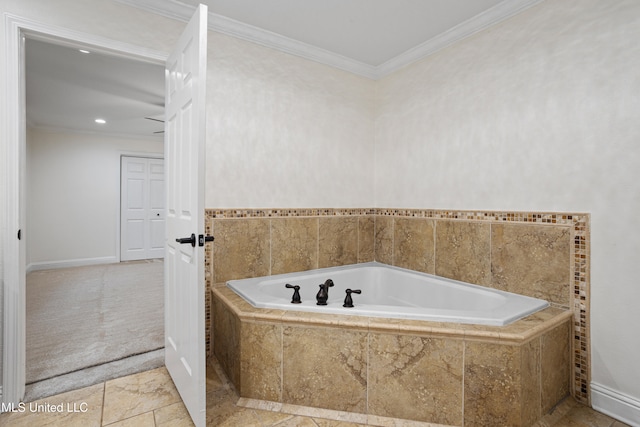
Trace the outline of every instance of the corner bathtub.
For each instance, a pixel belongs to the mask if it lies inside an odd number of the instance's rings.
[[[241,280],[228,281],[226,285],[255,307],[275,309],[351,315],[499,326],[507,325],[549,306],[546,301],[427,274],[374,262],[358,264]],[[334,286],[329,289],[329,298],[326,306],[316,305],[316,296],[320,284],[329,279],[333,280]],[[361,290],[363,294],[352,294],[354,308],[342,307],[347,288]],[[302,303],[296,304],[291,303],[293,289],[285,288],[286,284],[299,285]]]

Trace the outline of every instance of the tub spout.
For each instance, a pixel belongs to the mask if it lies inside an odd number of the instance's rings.
[[[332,279],[327,279],[324,284],[326,288],[327,295],[328,297],[329,288],[334,286],[334,283]]]
[[[327,305],[329,287],[333,287],[334,285],[333,281],[331,279],[327,279],[324,283],[319,285],[320,289],[316,295],[317,305]]]

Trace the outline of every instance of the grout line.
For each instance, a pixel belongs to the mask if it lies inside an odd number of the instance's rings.
[[[542,340],[543,335],[537,338],[539,339],[538,348],[538,359],[537,363],[538,373],[538,387],[539,401],[540,419],[545,415],[543,412],[543,394],[542,371],[542,355],[543,347],[542,343],[543,339]],[[568,393],[571,393],[570,389]],[[571,370],[568,371],[571,372]]]
[[[100,426],[102,426],[104,421],[104,413],[106,397],[106,382],[107,381],[103,382],[103,392],[101,409],[100,422]]]
[[[360,263],[360,222],[361,216],[357,216],[356,219],[356,263]]]
[[[108,423],[110,424],[104,425],[102,423],[102,419],[100,426],[104,427],[108,427],[118,425],[124,424],[128,424],[130,423],[125,423],[125,421],[130,420],[148,413],[151,413],[153,417],[154,427],[158,424],[156,424],[155,415],[155,411],[172,405],[173,404],[169,404],[137,414],[130,415],[125,418],[119,419],[115,421]]]
[[[272,274],[272,237],[273,219],[268,219],[269,233],[269,256],[268,275],[271,276]]]
[[[493,262],[493,258],[492,260],[493,255],[492,251],[493,247],[492,236],[492,224],[490,221],[489,226],[489,273],[488,271],[489,277],[489,283],[491,284],[491,288],[495,286],[493,275],[493,267],[492,269]]]
[[[433,275],[437,275],[436,265],[437,257],[437,227],[438,221],[436,220],[432,220],[433,226],[432,236],[433,240]]]
[[[395,258],[395,233],[396,221],[396,217],[392,217],[391,220],[391,257],[392,265],[394,266],[396,265]]]
[[[462,383],[461,404],[462,413],[461,415],[462,423],[460,424],[464,427],[465,421],[464,412],[465,414],[465,378],[466,348],[467,344],[466,340],[463,340],[462,345]]]
[[[284,339],[284,328],[282,324],[279,325],[281,342],[280,357],[281,361],[280,366],[280,380],[279,401],[283,403],[284,395]]]
[[[375,262],[378,258],[377,253],[377,233],[376,235],[377,229],[377,215],[374,214],[373,217],[373,259]]]
[[[367,420],[370,413],[369,400],[369,391],[371,386],[370,373],[370,366],[371,360],[370,362],[371,342],[371,331],[367,331],[367,340],[366,363],[366,376],[365,399],[365,412],[367,415]]]

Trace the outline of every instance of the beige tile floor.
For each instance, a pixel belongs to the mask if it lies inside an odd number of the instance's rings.
[[[102,426],[117,427],[158,427],[162,426],[179,427],[193,425],[167,372],[164,367],[117,379],[25,404],[24,411],[0,414],[0,426],[23,427],[55,426],[74,427]],[[361,424],[240,407],[236,405],[238,398],[216,363],[211,363],[207,370],[207,426],[223,427],[357,427]],[[568,399],[538,423],[537,427],[623,427],[627,425]],[[403,427],[411,426],[416,423],[403,423]]]

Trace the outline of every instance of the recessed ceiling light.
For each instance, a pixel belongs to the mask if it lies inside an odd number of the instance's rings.
[[[89,54],[90,52],[90,51],[83,49],[78,49],[78,51],[84,54]]]
[[[106,124],[106,120],[100,118],[96,118],[98,119],[95,119],[95,123],[100,124]]]

